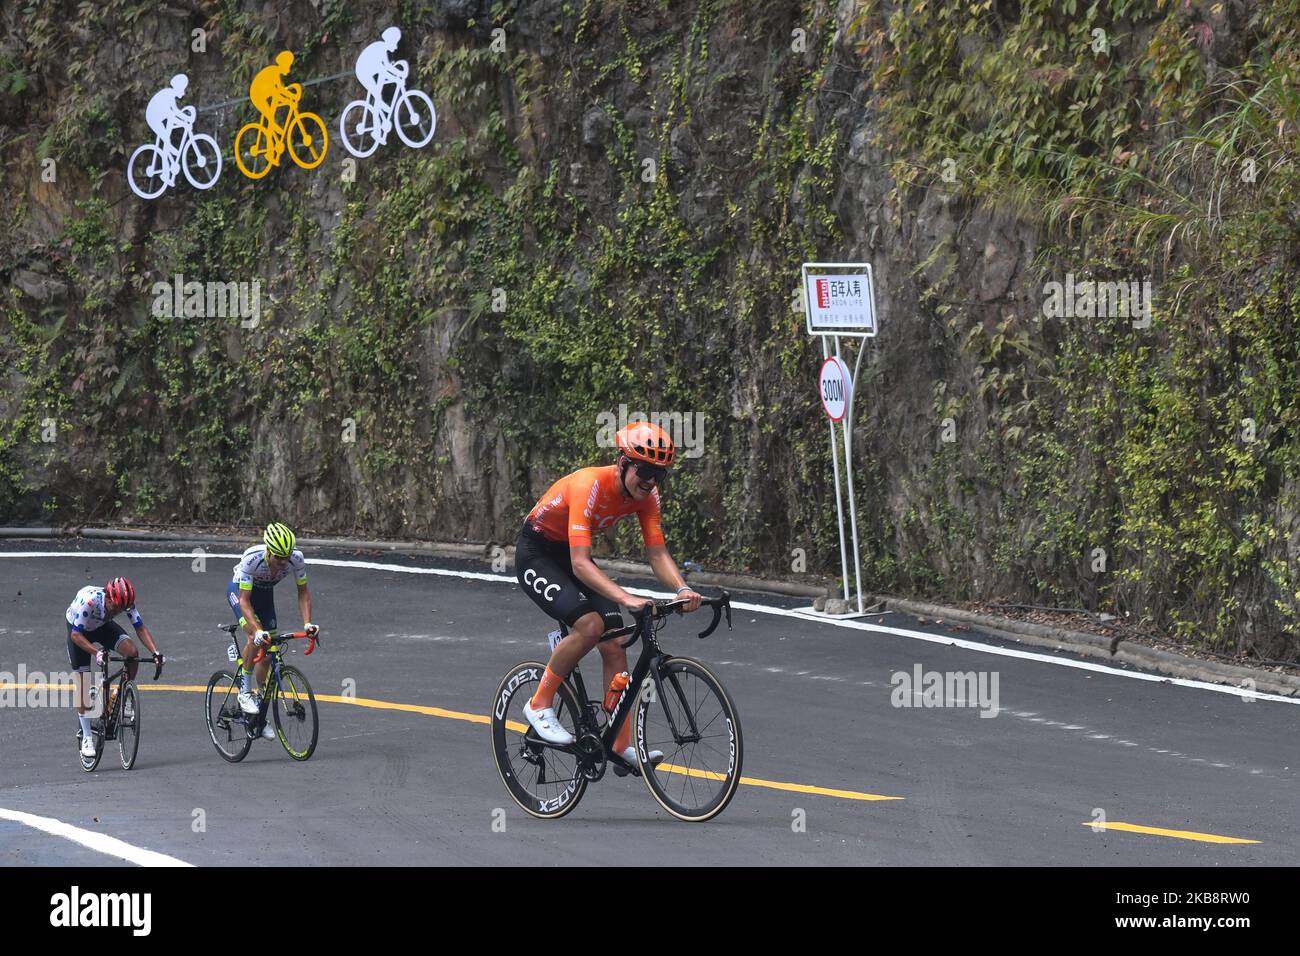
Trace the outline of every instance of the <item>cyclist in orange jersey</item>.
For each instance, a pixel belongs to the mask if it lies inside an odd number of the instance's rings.
[[[601,649],[605,687],[627,668],[627,654],[617,641],[597,643],[605,630],[624,626],[619,605],[636,611],[651,601],[630,594],[602,572],[591,559],[591,536],[634,514],[638,517],[650,566],[659,582],[687,601],[686,612],[698,609],[702,596],[685,584],[667,547],[660,524],[660,485],[676,458],[673,440],[658,426],[644,422],[631,422],[615,436],[620,455],[616,464],[580,469],[556,481],[529,513],[517,542],[515,558],[517,580],[532,601],[561,624],[562,640],[556,645],[537,691],[522,712],[541,738],[556,744],[572,743],[573,737],[557,720],[552,701],[559,686],[593,647]],[[629,721],[625,721],[613,748],[629,763],[636,764]],[[653,762],[663,759],[659,750],[648,754]]]

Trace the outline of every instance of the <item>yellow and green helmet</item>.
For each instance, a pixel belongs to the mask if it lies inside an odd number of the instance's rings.
[[[268,553],[278,557],[285,558],[289,557],[295,548],[296,540],[294,533],[285,525],[280,523],[271,523],[266,527],[263,538]]]

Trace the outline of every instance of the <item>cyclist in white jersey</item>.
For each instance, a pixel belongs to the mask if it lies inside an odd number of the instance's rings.
[[[382,95],[384,87],[389,84],[403,84],[409,72],[409,64],[404,60],[392,61],[388,55],[396,50],[401,37],[401,30],[395,26],[383,30],[382,39],[366,46],[355,61],[355,74],[374,101],[378,113],[386,109],[386,101]]]
[[[262,544],[247,549],[234,569],[233,578],[228,588],[228,602],[240,626],[244,628],[247,636],[242,655],[247,669],[257,648],[270,643],[278,631],[272,587],[292,573],[297,584],[298,602],[305,631],[314,634],[319,630],[311,621],[311,599],[302,552],[295,547],[296,540],[292,531],[283,524],[271,523],[265,530]],[[265,682],[270,664],[269,660],[264,659],[255,666],[252,676],[245,670],[237,700],[244,713],[257,713],[260,704],[258,690]],[[273,740],[275,733],[269,722],[262,735]]]
[[[193,106],[181,108],[177,101],[185,93],[188,83],[187,75],[179,74],[172,78],[168,86],[155,93],[146,106],[146,122],[157,137],[168,163],[167,177],[169,186],[180,167],[180,155],[177,145],[173,143],[173,130],[186,129],[193,125],[197,113]]]
[[[87,689],[92,658],[99,665],[104,653],[113,650],[128,660],[126,667],[128,680],[134,680],[138,669],[138,650],[123,628],[112,619],[125,610],[138,637],[157,658],[159,652],[152,635],[144,623],[136,607],[135,591],[129,580],[118,576],[102,588],[90,586],[81,589],[65,613],[69,663],[75,672],[78,696],[76,705],[81,733],[81,752],[84,757],[95,757],[95,744],[88,712]],[[104,700],[98,704],[105,707],[110,703]]]

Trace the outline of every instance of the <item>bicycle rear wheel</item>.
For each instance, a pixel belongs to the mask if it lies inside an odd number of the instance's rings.
[[[213,744],[225,760],[233,763],[243,760],[253,743],[247,732],[247,719],[238,705],[239,683],[230,671],[217,671],[210,677],[205,694],[208,730]]]
[[[281,668],[281,676],[272,705],[277,735],[286,752],[295,760],[304,761],[310,758],[317,744],[318,736],[317,704],[311,688],[305,676],[294,667],[285,666]]]
[[[511,669],[503,679],[495,695],[491,722],[492,744],[498,771],[512,798],[529,814],[544,819],[556,819],[574,810],[585,791],[588,781],[580,772],[576,755],[542,744],[522,713],[523,706],[535,693],[546,665],[539,662],[524,662]],[[558,688],[554,708],[560,723],[577,737],[579,708],[576,698],[566,682]]]
[[[167,187],[165,158],[162,150],[154,144],[144,144],[137,148],[130,156],[127,167],[128,182],[133,191],[144,200],[153,199],[161,195]]]
[[[342,141],[349,153],[358,158],[367,158],[379,147],[379,122],[374,109],[367,100],[356,100],[347,105],[340,117],[339,128]]]
[[[719,680],[699,662],[685,658],[665,658],[659,667],[660,688],[648,680],[638,698],[634,727],[635,745],[642,774],[652,795],[671,815],[688,822],[704,822],[719,814],[731,800],[740,781],[743,751],[739,720],[732,701]],[[656,748],[664,753],[663,761],[651,767],[647,754]]]
[[[236,135],[234,150],[235,161],[240,170],[250,179],[261,179],[269,173],[272,167],[270,156],[270,141],[265,127],[259,123],[249,123],[242,127]]]
[[[129,681],[125,683],[117,704],[118,709],[118,721],[117,734],[122,768],[129,771],[134,765],[139,746],[140,715],[137,685]]]

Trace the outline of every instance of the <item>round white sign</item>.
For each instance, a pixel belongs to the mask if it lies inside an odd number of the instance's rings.
[[[852,388],[849,372],[844,362],[837,357],[832,356],[822,364],[819,379],[819,396],[827,415],[832,421],[839,422],[844,418],[851,398]]]

